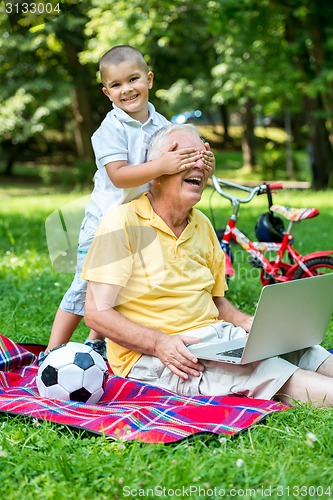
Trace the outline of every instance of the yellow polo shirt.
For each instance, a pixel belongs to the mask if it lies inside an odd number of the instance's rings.
[[[117,207],[108,212],[101,221],[83,267],[82,278],[90,281],[118,285],[122,287],[115,309],[133,322],[170,334],[174,334],[210,324],[217,320],[219,313],[211,297],[222,296],[226,290],[224,253],[221,249],[210,221],[204,214],[196,209],[191,210],[187,226],[178,238],[166,224],[154,211],[145,193],[139,199]],[[141,354],[123,347],[108,339],[108,359],[115,374],[125,377]]]

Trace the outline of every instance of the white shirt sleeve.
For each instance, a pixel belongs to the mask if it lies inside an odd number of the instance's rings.
[[[128,161],[128,140],[125,128],[115,117],[108,113],[108,114],[97,131],[92,135],[92,144],[96,159],[97,165],[99,168],[105,166],[107,163],[117,161]]]

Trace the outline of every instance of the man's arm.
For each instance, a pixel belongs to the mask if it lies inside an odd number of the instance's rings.
[[[140,353],[158,357],[164,365],[180,378],[187,379],[189,375],[195,376],[199,376],[203,368],[196,357],[186,348],[186,344],[196,343],[200,340],[189,336],[169,335],[157,330],[151,329],[133,322],[115,310],[114,306],[121,287],[114,285],[92,282],[88,282],[85,309],[85,322],[89,328],[91,328],[120,345]]]
[[[247,333],[250,329],[253,321],[253,316],[250,315],[240,310],[234,306],[224,297],[214,297],[215,304],[219,311],[219,319],[229,322],[235,325],[243,328]]]

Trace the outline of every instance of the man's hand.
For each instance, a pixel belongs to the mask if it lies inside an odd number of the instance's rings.
[[[252,326],[253,321],[254,317],[255,316],[249,316],[245,318],[244,317],[244,321],[242,326],[247,333],[249,332]]]
[[[156,339],[154,349],[154,356],[158,357],[165,366],[170,369],[171,372],[183,379],[186,380],[191,376],[198,377],[205,367],[199,363],[197,358],[187,349],[186,344],[199,343],[201,339],[184,335],[175,335],[161,334]]]

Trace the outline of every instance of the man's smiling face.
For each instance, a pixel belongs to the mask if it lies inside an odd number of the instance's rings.
[[[178,193],[180,198],[180,199],[188,201],[192,206],[200,201],[203,190],[205,188],[209,174],[201,157],[199,158],[193,167],[184,171],[173,175],[166,175],[161,177],[161,183],[165,184],[165,189],[169,189],[170,195]],[[200,152],[205,150],[205,146],[201,139],[196,134],[189,131],[179,131],[179,130],[169,134],[168,140],[168,147],[177,142],[177,149],[188,148],[194,148]]]

